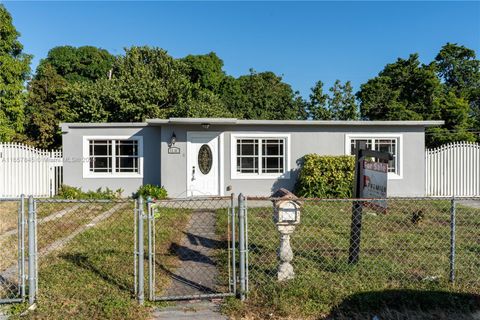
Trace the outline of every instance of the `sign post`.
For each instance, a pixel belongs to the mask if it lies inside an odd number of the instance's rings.
[[[368,157],[373,157],[380,160],[392,160],[393,156],[389,153],[370,150],[366,150],[366,141],[356,141],[355,152],[355,173],[354,190],[353,195],[355,199],[352,206],[352,216],[348,264],[357,264],[360,254],[361,233],[362,227],[362,213],[364,204],[361,199],[369,198],[378,199],[386,199],[388,166],[387,163],[368,161],[365,159]],[[380,200],[372,203],[386,210],[386,201]]]

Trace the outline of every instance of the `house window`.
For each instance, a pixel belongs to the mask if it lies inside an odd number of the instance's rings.
[[[360,136],[356,137],[349,136],[346,141],[349,141],[349,153],[354,156],[355,152],[356,141],[366,142],[366,148],[370,150],[374,150],[382,152],[390,152],[393,156],[393,160],[388,161],[388,170],[390,177],[399,176],[401,172],[399,165],[399,152],[401,137],[399,136],[391,137],[387,136],[369,137]]]
[[[84,157],[89,160],[84,164],[84,177],[97,177],[101,176],[112,177],[140,177],[141,173],[141,141],[140,137],[133,138],[120,138],[114,137],[110,138],[98,137],[85,137]]]
[[[236,136],[232,135],[232,178],[279,178],[284,177],[287,172],[287,153],[288,135],[268,135],[264,136],[260,135],[249,134]]]

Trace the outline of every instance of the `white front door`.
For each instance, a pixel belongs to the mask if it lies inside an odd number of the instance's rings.
[[[187,196],[202,196],[219,195],[219,145],[218,141],[219,134],[212,132],[187,132]]]

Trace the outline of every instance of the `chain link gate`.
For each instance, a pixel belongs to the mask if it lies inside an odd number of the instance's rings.
[[[236,295],[237,289],[236,281],[238,254],[236,240],[238,233],[236,229],[236,213],[233,194],[231,197],[208,197],[152,201],[147,203],[147,220],[148,298],[152,301],[196,299],[205,298],[216,298]],[[140,289],[143,284],[138,284]]]
[[[26,227],[25,200],[23,196],[19,198],[0,199],[0,304],[23,302],[26,295],[26,268],[25,264],[26,260]]]

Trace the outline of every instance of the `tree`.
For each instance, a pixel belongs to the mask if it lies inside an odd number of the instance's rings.
[[[12,18],[4,6],[0,4],[0,141],[10,141],[23,132],[24,128],[24,105],[25,101],[24,84],[28,77],[30,70],[30,64],[31,56],[24,54],[22,44],[18,41],[19,33],[12,24]]]
[[[329,98],[328,94],[323,92],[323,82],[319,81],[311,88],[311,92],[309,96],[309,100],[307,104],[308,114],[309,118],[313,120],[332,120],[332,111],[328,108],[327,103]]]
[[[34,79],[29,83],[28,90],[28,96],[26,110],[27,119],[25,132],[29,138],[30,142],[38,147],[47,149],[59,147],[61,143],[61,134],[59,126],[59,121],[65,121],[72,118],[65,96],[67,88],[67,81],[61,76],[56,71],[49,63],[43,63],[37,69],[37,73]]]
[[[435,102],[440,110],[440,114],[436,116],[436,119],[442,119],[445,121],[445,125],[441,127],[434,127],[426,130],[426,144],[430,147],[436,147],[446,143],[457,141],[475,141],[475,134],[470,131],[469,130],[472,124],[469,114],[469,104],[463,97],[457,97],[453,91],[449,91],[440,95]]]
[[[357,97],[360,101],[360,109],[362,117],[371,120],[447,120],[443,130],[433,130],[429,132],[430,137],[427,141],[429,146],[437,145],[443,141],[453,141],[460,136],[464,139],[471,140],[475,137],[471,134],[466,133],[471,123],[467,113],[469,108],[465,109],[465,100],[452,94],[451,90],[445,90],[436,73],[436,65],[433,63],[426,65],[420,63],[417,54],[413,54],[407,59],[398,59],[395,63],[387,64],[378,76],[363,83]]]
[[[476,57],[475,51],[460,45],[448,43],[442,47],[435,59],[439,76],[443,81],[447,90],[453,90],[458,97],[464,97],[468,102],[470,106],[469,112],[472,123],[472,127],[475,131],[480,132],[480,61]]]
[[[212,93],[203,89],[197,84],[191,84],[189,76],[189,66],[182,61],[174,59],[164,49],[145,47],[132,47],[125,50],[125,55],[117,58],[113,66],[113,71],[111,79],[99,79],[93,83],[77,83],[71,86],[68,95],[68,99],[71,103],[72,110],[77,117],[83,121],[143,121],[148,118],[167,118],[171,116],[183,117],[192,116],[218,116],[227,115],[228,111],[219,105],[219,98]]]
[[[109,72],[112,68],[115,57],[103,49],[90,46],[77,47],[67,46],[59,46],[50,50],[46,58],[41,60],[34,77],[29,84],[28,89],[26,133],[29,141],[39,147],[46,148],[54,148],[59,146],[61,142],[61,134],[59,130],[59,123],[66,121],[80,121],[85,122],[106,119],[104,115],[100,117],[97,113],[105,107],[92,105],[96,95],[89,85],[99,79],[107,79]],[[93,96],[86,98],[87,92]],[[82,85],[85,81],[88,85]],[[81,106],[82,102],[87,104]]]
[[[226,77],[220,87],[220,95],[225,106],[234,116],[243,119],[268,119],[272,120],[293,119],[300,119],[305,116],[303,108],[298,92],[294,92],[289,84],[283,82],[282,77],[278,76],[272,72],[262,72],[258,73],[254,70],[250,70],[250,74],[242,76],[236,79],[232,77]]]
[[[192,83],[198,83],[201,88],[207,89],[213,92],[218,92],[221,83],[225,77],[225,74],[223,70],[223,61],[213,52],[205,55],[189,55],[180,60],[188,65],[189,69],[188,73]]]
[[[47,57],[40,62],[40,68],[44,64],[50,64],[60,76],[64,77],[68,82],[89,81],[94,81],[103,78],[107,78],[115,60],[114,56],[110,54],[107,50],[91,46],[74,47],[70,46],[59,46],[49,50]]]
[[[358,120],[358,115],[357,106],[355,101],[355,97],[353,93],[353,89],[349,80],[343,86],[340,81],[341,80],[336,80],[334,84],[330,89],[331,95],[328,99],[328,108],[334,120]]]
[[[448,43],[442,47],[435,59],[439,75],[449,89],[453,89],[458,94],[467,93],[471,90],[480,86],[480,60],[476,59],[475,51],[460,45]]]

